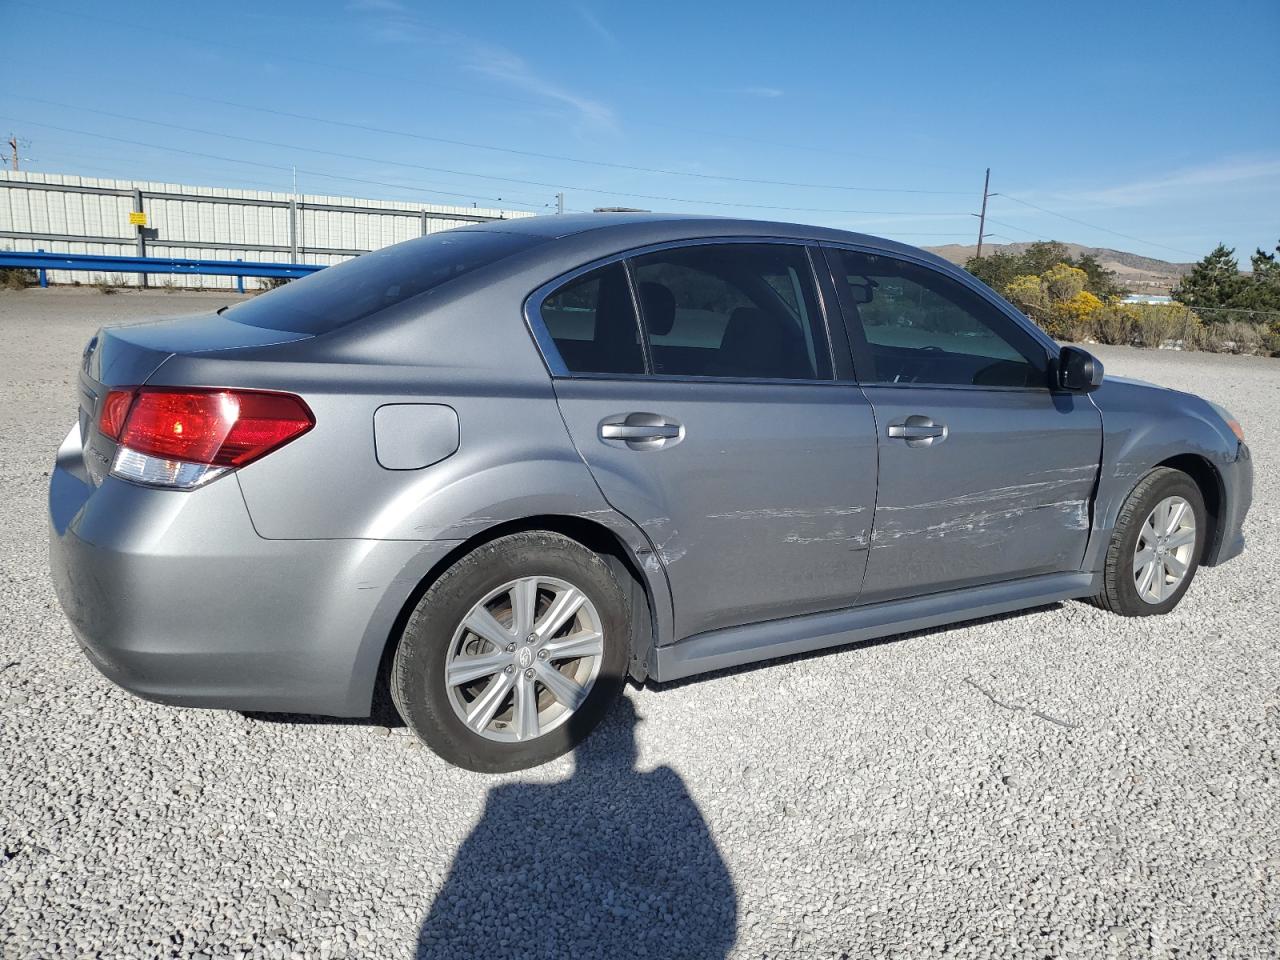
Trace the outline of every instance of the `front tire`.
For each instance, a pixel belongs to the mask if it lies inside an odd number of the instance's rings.
[[[1158,467],[1143,477],[1131,492],[1119,514],[1105,561],[1103,590],[1092,601],[1100,607],[1125,616],[1163,615],[1174,608],[1188,589],[1198,567],[1207,531],[1207,515],[1200,489],[1188,475],[1172,468]]]
[[[450,763],[478,772],[508,772],[543,764],[573,749],[598,724],[621,691],[625,681],[630,632],[624,595],[603,559],[577,542],[553,532],[535,531],[500,537],[461,558],[430,586],[408,620],[393,658],[390,680],[391,695],[406,724],[431,749]]]

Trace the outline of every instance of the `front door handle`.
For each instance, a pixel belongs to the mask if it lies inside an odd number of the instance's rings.
[[[629,449],[642,450],[654,449],[678,443],[684,436],[683,427],[677,422],[659,414],[634,412],[607,418],[599,424],[599,437],[605,441],[623,442]]]
[[[948,428],[943,424],[936,423],[925,415],[912,415],[903,420],[889,425],[887,436],[891,438],[904,440],[909,447],[921,447],[945,440],[948,434]]]
[[[613,423],[606,423],[601,426],[601,438],[606,439],[629,440],[648,440],[669,439],[679,437],[679,427],[671,424],[663,424],[648,426]]]

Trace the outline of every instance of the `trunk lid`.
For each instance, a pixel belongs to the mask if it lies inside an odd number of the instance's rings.
[[[79,422],[86,470],[96,485],[109,473],[117,444],[98,429],[99,416],[107,394],[112,388],[131,388],[143,385],[167,359],[174,355],[203,353],[271,345],[308,339],[311,335],[250,326],[212,314],[101,328],[89,342],[82,355],[79,379]]]

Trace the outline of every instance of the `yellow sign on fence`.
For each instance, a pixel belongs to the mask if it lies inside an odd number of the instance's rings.
[[[147,214],[144,212],[130,212],[129,217],[129,224],[137,226],[147,226]]]

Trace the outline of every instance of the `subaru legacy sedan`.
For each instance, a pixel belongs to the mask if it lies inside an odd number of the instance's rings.
[[[974,277],[922,250],[854,233],[785,224],[663,215],[604,214],[507,220],[448,230],[365,255],[212,315],[102,329],[84,349],[79,378],[79,417],[58,452],[51,480],[52,568],[61,604],[87,656],[116,684],[166,704],[349,716],[368,715],[377,689],[387,689],[407,725],[442,758],[475,771],[508,771],[542,763],[571,749],[604,715],[627,681],[665,680],[1063,600],[1088,599],[1121,616],[1164,614],[1179,602],[1197,570],[1240,554],[1253,470],[1241,427],[1227,411],[1194,395],[1108,376],[1087,351],[1058,344]]]

